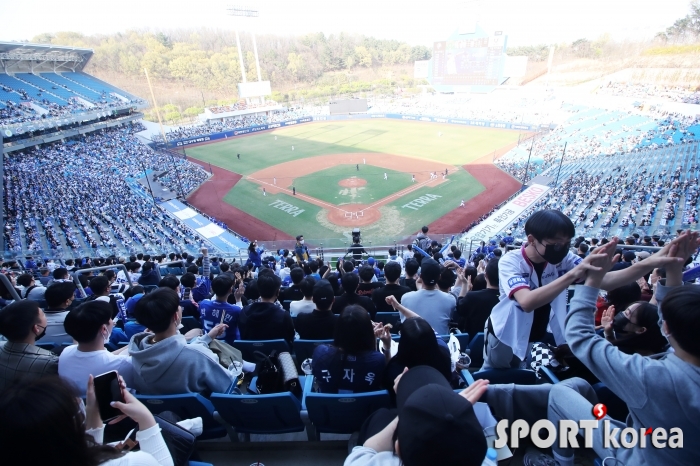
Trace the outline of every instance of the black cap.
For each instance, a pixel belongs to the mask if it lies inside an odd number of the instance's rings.
[[[326,308],[333,302],[335,295],[333,288],[327,280],[323,279],[315,283],[313,289],[313,296],[312,300],[316,305],[321,307]]]
[[[449,383],[441,373],[431,366],[416,366],[404,374],[398,384],[396,398],[399,418],[397,429],[400,456],[404,465],[409,466],[427,465],[456,466],[481,465],[487,452],[487,444],[483,430],[474,412],[472,404],[464,397],[454,392]]]
[[[434,286],[437,282],[440,277],[440,266],[437,261],[429,258],[424,258],[421,262],[421,269],[420,278],[424,284],[430,286]]]

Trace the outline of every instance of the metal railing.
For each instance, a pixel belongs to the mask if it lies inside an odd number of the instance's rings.
[[[78,269],[74,271],[72,275],[75,283],[80,292],[80,293],[83,298],[87,298],[87,295],[79,279],[79,275],[96,271],[119,269],[123,270],[127,279],[129,286],[132,286],[132,283],[130,275],[124,264],[115,264],[106,266],[94,267],[83,269]],[[159,280],[160,282],[160,273],[158,269]]]

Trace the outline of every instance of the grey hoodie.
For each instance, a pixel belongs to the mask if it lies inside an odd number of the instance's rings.
[[[598,289],[579,285],[571,303],[571,309],[566,319],[566,340],[575,356],[585,364],[597,378],[628,405],[630,412],[626,421],[627,426],[636,430],[663,427],[669,434],[671,428],[678,427],[683,431],[683,448],[654,448],[648,439],[646,448],[618,449],[615,455],[627,465],[697,465],[700,457],[700,398],[700,368],[685,362],[672,353],[656,360],[636,354],[630,355],[625,354],[601,337],[595,334],[594,314]]]
[[[134,335],[129,344],[129,352],[131,356],[134,373],[134,387],[140,394],[149,394],[164,395],[168,394],[225,392],[232,382],[229,371],[220,366],[217,358],[208,347],[208,342],[212,340],[207,335],[194,339],[189,345],[183,335],[176,335],[153,344],[151,340],[152,333],[144,332]]]

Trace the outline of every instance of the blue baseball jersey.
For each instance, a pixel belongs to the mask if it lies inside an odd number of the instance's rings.
[[[218,339],[223,340],[231,346],[236,339],[240,339],[238,324],[241,311],[240,307],[224,302],[209,299],[199,302],[200,318],[205,334],[221,322],[222,313],[224,313],[223,321],[228,327],[226,330]]]

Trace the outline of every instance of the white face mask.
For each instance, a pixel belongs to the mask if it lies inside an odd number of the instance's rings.
[[[300,244],[302,244],[303,245],[305,241],[302,239],[301,241],[300,239]]]
[[[107,335],[103,334],[104,343],[106,344],[109,343],[111,335],[111,331],[106,334]]]

